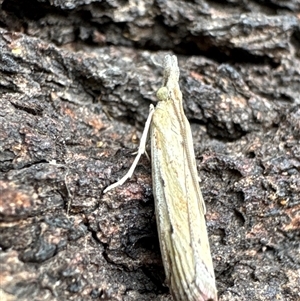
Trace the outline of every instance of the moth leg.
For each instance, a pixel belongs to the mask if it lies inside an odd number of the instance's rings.
[[[145,154],[148,160],[150,161],[150,158],[146,150],[145,149]]]
[[[103,192],[104,193],[108,192],[108,191],[124,184],[127,179],[131,178],[132,175],[135,169],[142,154],[146,153],[145,152],[147,137],[151,123],[152,117],[155,109],[153,105],[151,103],[149,110],[149,114],[147,119],[145,125],[138,150],[138,152],[133,163],[132,164],[129,170],[120,180],[113,184],[107,187]]]

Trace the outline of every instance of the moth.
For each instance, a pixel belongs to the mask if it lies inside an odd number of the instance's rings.
[[[217,301],[217,291],[205,220],[206,209],[198,181],[198,177],[190,125],[184,113],[182,102],[182,95],[179,85],[179,70],[176,56],[167,54],[164,60],[163,85],[157,92],[158,103],[155,108],[151,104],[149,115],[142,135],[138,153],[128,173],[120,180],[105,189],[104,193],[124,183],[132,175],[141,155],[145,152],[145,147],[148,133],[150,127],[152,178],[156,217],[161,253],[166,276],[166,280],[175,301]]]

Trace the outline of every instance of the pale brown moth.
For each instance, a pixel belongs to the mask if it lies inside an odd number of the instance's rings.
[[[150,106],[150,111],[141,140],[138,154],[128,173],[119,181],[105,189],[104,193],[113,188],[122,184],[131,177],[140,157],[144,153],[147,135],[150,126],[153,192],[155,201],[156,216],[161,252],[168,285],[175,301],[217,301],[217,293],[214,272],[205,221],[205,206],[199,185],[190,125],[184,113],[182,103],[182,95],[179,85],[179,70],[176,56],[166,55],[164,62],[163,86],[156,92],[159,101],[156,107]]]

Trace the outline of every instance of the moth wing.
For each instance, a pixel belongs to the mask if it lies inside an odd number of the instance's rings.
[[[185,132],[182,136],[181,126],[178,120],[170,117],[174,111],[168,103],[161,103],[154,113],[151,128],[153,189],[156,202],[156,215],[161,251],[168,283],[176,300],[216,300],[216,292],[213,268],[205,222],[204,211],[204,203],[198,183],[194,183],[197,172],[193,148],[191,130],[188,122],[185,118]]]

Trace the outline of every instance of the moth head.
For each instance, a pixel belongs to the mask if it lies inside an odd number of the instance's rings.
[[[167,101],[169,97],[169,89],[166,87],[162,87],[157,91],[156,95],[160,102],[161,101]]]

